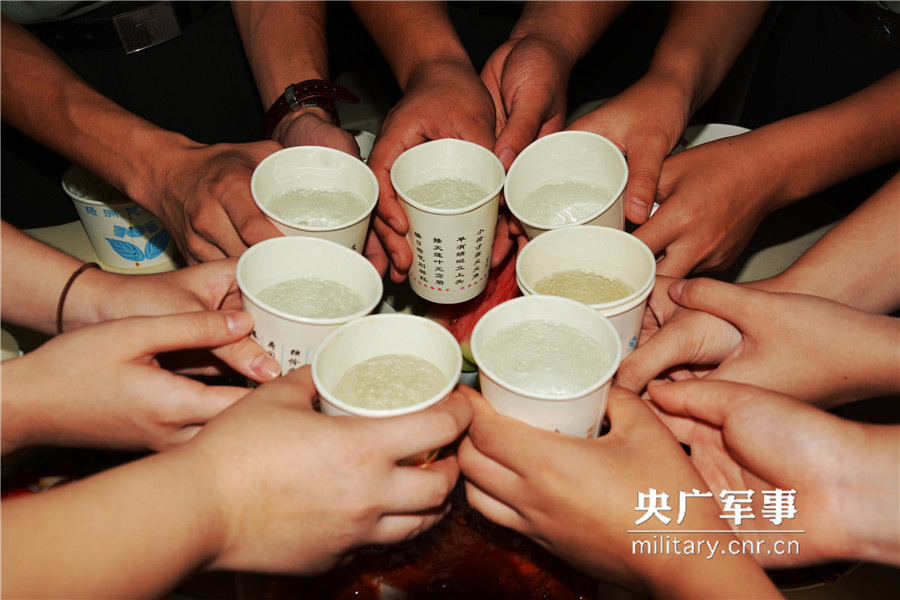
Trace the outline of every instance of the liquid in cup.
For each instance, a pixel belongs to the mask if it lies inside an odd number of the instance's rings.
[[[561,296],[577,300],[586,304],[595,304],[613,302],[626,298],[636,291],[620,279],[615,277],[611,278],[590,269],[559,270],[534,283],[534,289],[538,294]]]
[[[348,404],[362,408],[373,410],[388,410],[409,407],[425,401],[439,393],[446,384],[446,379],[438,368],[428,360],[411,354],[401,354],[397,353],[375,356],[354,365],[342,376],[333,391],[335,397]]]
[[[362,311],[365,307],[365,302],[362,296],[349,287],[333,280],[314,277],[291,278],[269,286],[258,292],[259,300],[270,307],[298,317],[321,319],[346,317]]]

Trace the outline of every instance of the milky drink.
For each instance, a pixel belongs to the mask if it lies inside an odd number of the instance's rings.
[[[263,206],[286,222],[307,227],[331,227],[354,221],[367,210],[367,203],[362,197],[352,192],[343,190],[328,190],[301,188],[287,191],[268,199]]]
[[[540,280],[534,284],[535,291],[540,294],[561,296],[573,299],[590,305],[613,302],[629,296],[635,292],[630,286],[620,279],[607,277],[588,269],[574,269],[556,272]]]
[[[352,405],[367,409],[382,410],[390,410],[412,406],[429,399],[440,393],[447,383],[447,379],[433,363],[420,357],[409,354],[387,354],[372,357],[351,367],[341,378],[333,391],[335,398]]]
[[[555,227],[578,222],[585,219],[598,212],[612,200],[612,192],[599,185],[575,181],[544,185],[529,193],[518,208],[520,215],[529,221]]]
[[[407,195],[416,202],[428,207],[442,209],[455,209],[464,208],[474,204],[486,196],[488,192],[476,183],[463,179],[451,177],[445,177],[429,181],[423,184],[419,184],[407,191]]]
[[[348,316],[358,312],[365,308],[365,302],[359,294],[347,286],[337,282],[320,278],[307,277],[289,279],[262,289],[258,294],[259,300],[270,307],[295,316],[316,319],[330,319]]]
[[[500,380],[531,393],[560,396],[574,394],[595,384],[600,376],[609,368],[609,358],[601,346],[590,337],[570,325],[541,319],[533,319],[515,323],[500,330],[485,343],[479,354],[486,365]]]

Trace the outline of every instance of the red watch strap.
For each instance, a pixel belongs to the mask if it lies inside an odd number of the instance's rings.
[[[340,127],[340,121],[333,100],[337,100],[350,103],[357,103],[361,100],[356,94],[341,84],[317,79],[313,79],[289,85],[284,92],[273,104],[266,113],[263,126],[263,139],[269,139],[278,123],[288,114],[301,108],[301,103],[307,100],[314,100],[315,104],[328,112],[334,124]]]

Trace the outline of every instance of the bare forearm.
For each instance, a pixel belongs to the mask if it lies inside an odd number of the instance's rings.
[[[828,232],[784,272],[772,278],[751,285],[768,290],[802,293],[824,297],[859,309],[884,314],[900,309],[900,174],[897,174],[870,198]]]
[[[2,23],[2,109],[4,121],[40,143],[67,157],[72,161],[100,175],[114,186],[135,198],[144,196],[142,183],[152,179],[152,172],[178,150],[196,145],[184,136],[163,130],[114,103],[89,86],[51,51],[29,33],[4,15]]]
[[[174,449],[35,496],[3,501],[2,514],[3,538],[2,591],[4,597],[80,597],[155,597],[169,590],[184,577],[208,564],[214,557],[218,544],[217,511],[204,492],[204,472],[184,459],[181,449]]]
[[[409,82],[417,68],[432,60],[448,60],[459,61],[472,64],[448,16],[445,2],[362,2],[351,2],[356,13],[365,26],[391,66],[401,90],[406,91]]]
[[[83,263],[77,259],[37,240],[3,221],[0,236],[2,243],[2,311],[4,320],[39,332],[51,334],[57,331],[56,313],[59,299],[66,282]],[[68,330],[78,325],[97,321],[97,312],[90,289],[98,279],[103,279],[106,275],[95,268],[81,274],[72,285],[64,306],[64,329]]]
[[[537,36],[547,39],[560,47],[568,57],[572,66],[591,49],[603,33],[627,7],[631,2],[610,1],[606,2],[574,2],[537,1],[526,2],[521,15],[514,26],[509,39],[516,39],[528,36]]]
[[[649,73],[675,80],[683,91],[692,115],[707,100],[718,87],[753,34],[768,6],[768,2],[687,2],[672,2],[669,22],[653,56]]]
[[[233,12],[254,76],[264,108],[268,108],[284,91],[287,85],[309,79],[329,79],[326,27],[326,2],[312,1],[297,2],[241,1],[232,3]]]

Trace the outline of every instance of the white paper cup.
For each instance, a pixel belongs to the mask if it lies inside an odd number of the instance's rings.
[[[251,179],[251,192],[256,204],[271,222],[285,235],[313,237],[332,241],[361,253],[363,249],[371,215],[378,199],[378,183],[373,173],[366,164],[350,154],[332,148],[316,146],[298,146],[279,150],[265,158],[256,168]],[[308,189],[326,192],[349,192],[361,198],[365,204],[365,208],[355,212],[339,223],[319,226],[303,225],[293,222],[285,215],[274,212],[269,206],[271,200],[285,193],[300,189]]]
[[[391,417],[420,411],[436,404],[447,397],[458,382],[461,373],[462,357],[458,343],[448,330],[429,319],[411,314],[396,313],[371,315],[348,323],[334,332],[321,344],[313,359],[312,376],[320,398],[321,411],[325,414],[336,416]],[[346,372],[356,365],[372,358],[391,354],[408,354],[427,360],[437,367],[445,379],[445,385],[434,395],[412,406],[383,410],[361,407],[345,402],[334,395],[333,391]]]
[[[266,240],[251,246],[241,257],[236,268],[236,278],[241,292],[243,308],[253,314],[254,326],[251,337],[279,362],[284,374],[311,362],[316,350],[324,339],[343,324],[371,313],[381,301],[384,286],[377,270],[362,255],[334,242],[316,238],[286,236]],[[258,294],[269,286],[296,278],[315,278],[333,281],[345,285],[360,295],[364,301],[364,308],[353,314],[340,317],[319,319],[296,316],[269,306],[259,300]]]
[[[605,226],[620,229],[624,229],[624,215],[623,196],[628,177],[628,167],[622,152],[605,137],[587,131],[561,131],[538,139],[523,150],[511,165],[507,175],[504,190],[506,203],[510,211],[521,223],[527,236],[532,239],[549,230],[558,228],[584,224]],[[555,222],[539,222],[522,214],[522,205],[532,192],[548,185],[558,185],[568,183],[577,183],[598,186],[609,194],[610,199],[598,209],[575,220],[558,218]]]
[[[656,270],[656,261],[650,249],[636,237],[626,232],[608,227],[577,226],[550,231],[528,242],[518,255],[516,265],[517,282],[524,295],[536,295],[535,285],[543,279],[561,271],[588,270],[603,276],[621,280],[633,290],[631,294],[619,300],[589,305],[594,309],[609,319],[621,338],[623,356],[629,354],[636,347],[645,308],[655,282]]]
[[[498,413],[519,419],[535,427],[585,438],[597,437],[605,411],[611,381],[621,361],[621,346],[618,334],[606,318],[583,303],[561,297],[536,295],[519,297],[500,304],[486,313],[474,327],[471,339],[472,352],[479,368],[479,380],[482,394]],[[532,320],[548,321],[572,327],[598,343],[606,355],[606,360],[598,365],[593,382],[582,390],[565,395],[553,395],[530,392],[499,377],[486,359],[483,352],[486,344],[501,331],[515,324]]]
[[[447,304],[464,302],[478,295],[484,288],[487,281],[499,207],[499,200],[505,174],[501,161],[488,150],[474,143],[450,138],[426,142],[407,150],[396,159],[391,170],[391,180],[409,222],[407,239],[414,256],[408,278],[416,295],[433,302]],[[485,189],[486,195],[464,208],[446,209],[428,207],[410,198],[407,192],[419,185],[443,178],[467,180]]]
[[[63,174],[62,187],[72,200],[93,249],[99,261],[113,270],[144,270],[171,263],[179,257],[176,245],[168,232],[157,219],[103,180],[73,165]]]

